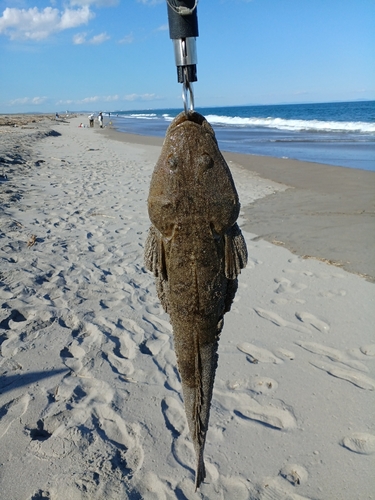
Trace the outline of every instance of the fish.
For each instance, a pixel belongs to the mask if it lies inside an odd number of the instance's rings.
[[[223,325],[224,314],[229,311],[238,287],[237,276],[247,264],[247,249],[245,241],[237,222],[240,210],[239,199],[230,170],[219,149],[213,128],[203,116],[193,110],[179,114],[168,127],[162,149],[151,178],[148,200],[148,212],[151,223],[145,245],[144,259],[146,268],[154,274],[158,297],[164,309],[169,315],[173,333],[174,345],[181,382],[186,417],[196,456],[195,491],[205,478],[204,451],[216,369],[218,364],[218,344]]]

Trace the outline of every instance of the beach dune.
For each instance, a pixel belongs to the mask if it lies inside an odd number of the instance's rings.
[[[78,126],[84,119],[79,116],[61,122],[43,121],[0,125],[0,301],[0,488],[2,500],[75,499],[284,499],[361,500],[373,498],[375,443],[374,413],[375,377],[373,228],[373,209],[370,192],[375,173],[358,171],[355,178],[339,167],[317,166],[315,172],[300,162],[225,154],[237,187],[242,207],[239,222],[249,251],[249,263],[239,277],[239,289],[221,335],[219,355],[205,455],[207,476],[198,493],[194,493],[194,450],[189,435],[183,404],[170,323],[157,298],[153,276],[144,268],[143,255],[148,228],[147,197],[151,174],[160,152],[160,141]],[[341,190],[331,167],[346,179]]]

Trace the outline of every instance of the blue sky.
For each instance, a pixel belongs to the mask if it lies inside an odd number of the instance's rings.
[[[0,113],[73,111],[80,110],[106,111],[160,108],[182,108],[181,87],[177,82],[172,42],[169,38],[166,0],[0,0]],[[199,36],[197,40],[198,66],[198,82],[194,83],[195,107],[214,106],[338,101],[364,99],[375,100],[375,0],[200,0],[198,7]]]

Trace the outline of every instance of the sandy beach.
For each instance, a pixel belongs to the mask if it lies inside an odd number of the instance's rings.
[[[23,117],[6,121],[0,118],[0,378],[0,495],[2,500],[232,499],[237,500],[369,500],[374,498],[375,436],[375,342],[374,173],[289,160],[224,153],[234,177],[242,207],[239,222],[248,246],[249,262],[239,277],[239,287],[231,312],[227,313],[219,347],[219,356],[205,456],[207,477],[200,489],[194,493],[194,451],[187,428],[169,320],[157,298],[153,275],[144,268],[143,253],[148,228],[147,199],[151,174],[161,149],[161,139],[121,134],[107,127],[103,130],[78,127],[87,117],[78,116],[58,122],[44,115],[39,122]]]

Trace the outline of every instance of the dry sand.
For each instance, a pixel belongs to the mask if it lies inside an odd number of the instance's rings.
[[[169,321],[158,302],[152,275],[143,268],[143,246],[149,225],[146,203],[150,177],[160,151],[159,139],[124,136],[122,141],[113,141],[114,131],[79,128],[81,116],[64,123],[47,120],[17,127],[0,126],[0,238],[1,277],[0,342],[0,495],[2,500],[137,499],[292,499],[361,500],[374,498],[375,398],[374,284],[369,282],[375,275],[368,233],[374,230],[369,188],[375,174],[356,184],[356,191],[334,190],[336,203],[329,201],[331,167],[321,168],[315,177],[308,168],[299,180],[299,162],[227,154],[243,207],[240,221],[249,249],[249,264],[239,277],[239,289],[231,312],[227,314],[219,348],[219,359],[206,448],[207,480],[195,494],[193,478],[194,454],[185,419]],[[306,254],[342,262],[350,259],[350,272],[319,260],[301,258]],[[266,241],[276,239],[292,247],[295,253]],[[304,226],[312,213],[315,236]],[[274,216],[287,221],[269,229]],[[351,236],[338,244],[344,226]],[[332,168],[344,177],[349,169]],[[337,227],[336,220],[356,221]],[[290,234],[303,239],[295,246]],[[321,239],[319,227],[330,228]],[[341,218],[343,205],[351,208]],[[325,253],[327,248],[334,250],[334,257]],[[347,193],[357,193],[354,202]],[[356,273],[368,274],[368,281]]]

